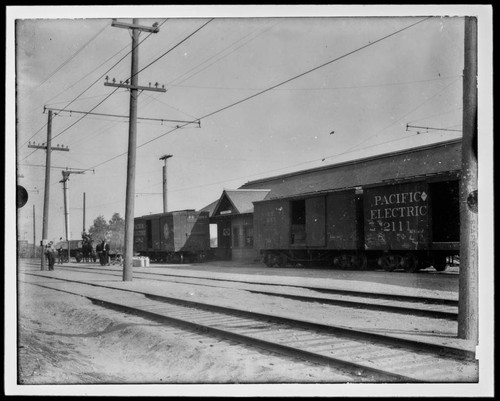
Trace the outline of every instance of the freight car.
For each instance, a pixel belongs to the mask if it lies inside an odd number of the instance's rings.
[[[399,269],[411,272],[431,265],[439,271],[445,270],[448,257],[459,254],[459,208],[458,191],[459,179],[458,172],[449,172],[445,174],[435,174],[334,191],[326,191],[254,202],[255,245],[260,251],[264,262],[269,266],[320,264],[328,265],[343,269],[365,269],[378,266],[388,271]]]
[[[203,261],[210,250],[209,219],[209,212],[197,212],[193,210],[183,210],[142,216],[134,219],[134,255],[149,257],[152,262],[182,263],[188,261]]]

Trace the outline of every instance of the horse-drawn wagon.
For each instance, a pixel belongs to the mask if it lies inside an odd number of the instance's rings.
[[[91,242],[82,240],[70,240],[70,241],[61,241],[57,243],[55,247],[58,252],[60,258],[62,258],[61,262],[68,262],[68,242],[69,242],[70,252],[70,258],[74,258],[78,264],[80,261],[89,262],[97,262],[97,255]]]

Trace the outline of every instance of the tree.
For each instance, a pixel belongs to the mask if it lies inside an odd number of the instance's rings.
[[[93,224],[89,229],[89,233],[93,239],[94,243],[99,242],[101,242],[103,239],[108,238],[109,232],[109,226],[104,217],[103,215],[99,216],[94,220]]]
[[[119,213],[114,213],[108,225],[110,237],[109,236],[110,244],[110,248],[118,250],[122,250],[124,244],[125,224],[125,220],[121,217]]]

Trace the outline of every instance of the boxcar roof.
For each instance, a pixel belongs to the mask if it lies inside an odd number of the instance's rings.
[[[458,139],[404,150],[320,167],[248,182],[239,189],[269,189],[270,191],[266,199],[271,199],[309,193],[362,186],[378,183],[389,180],[396,180],[432,174],[442,174],[461,170],[461,139]]]

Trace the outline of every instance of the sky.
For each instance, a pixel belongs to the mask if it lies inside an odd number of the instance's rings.
[[[404,6],[383,8],[297,7],[284,8],[234,7],[110,7],[16,7],[11,9],[9,37],[13,44],[8,71],[13,71],[15,116],[13,143],[18,184],[28,189],[28,203],[17,211],[17,239],[33,241],[33,213],[36,242],[41,241],[46,151],[29,147],[30,143],[43,144],[47,138],[48,109],[53,109],[52,146],[62,145],[70,151],[52,151],[48,240],[65,236],[62,170],[71,169],[68,185],[70,239],[79,239],[85,224],[87,230],[99,215],[109,220],[115,212],[125,216],[130,95],[127,89],[103,85],[107,80],[126,81],[131,73],[131,36],[127,29],[112,27],[112,18],[129,23],[136,17],[143,26],[159,25],[158,34],[140,33],[138,85],[164,86],[167,92],[141,91],[138,99],[137,148],[135,178],[135,216],[163,212],[162,183],[163,154],[173,155],[167,162],[168,210],[199,209],[218,199],[224,189],[235,189],[252,180],[462,137],[462,74],[464,62],[464,17],[468,8],[449,9],[445,7],[410,9]],[[85,193],[85,223],[83,218]]]

